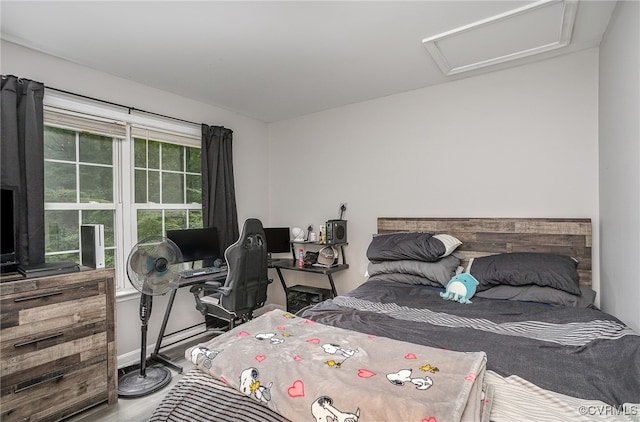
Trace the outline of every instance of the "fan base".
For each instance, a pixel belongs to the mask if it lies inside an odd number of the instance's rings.
[[[140,371],[136,371],[120,376],[118,382],[118,397],[131,398],[141,397],[150,394],[159,390],[166,386],[171,380],[171,373],[167,368],[161,367],[151,367],[146,369],[144,378],[140,375]]]

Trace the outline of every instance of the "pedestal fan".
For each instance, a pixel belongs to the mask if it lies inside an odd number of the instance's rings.
[[[166,367],[147,367],[146,360],[147,326],[151,312],[153,296],[162,295],[174,288],[180,277],[177,273],[178,265],[182,260],[180,249],[169,239],[157,236],[148,238],[138,243],[132,248],[127,261],[127,275],[132,285],[142,293],[140,300],[141,340],[140,371],[127,373],[119,377],[118,386],[118,393],[120,397],[131,398],[138,397],[153,393],[167,385],[171,379],[171,373]]]

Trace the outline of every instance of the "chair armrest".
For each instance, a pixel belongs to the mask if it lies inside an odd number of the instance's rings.
[[[214,281],[208,281],[204,283],[203,284],[206,290],[216,290],[220,288],[223,284],[222,282]]]
[[[210,281],[194,285],[190,288],[190,291],[194,296],[196,304],[196,308],[202,315],[207,316],[207,308],[205,304],[201,300],[201,294],[204,295],[219,291],[221,287],[221,283],[217,282]]]
[[[201,292],[208,294],[212,292],[216,292],[222,285],[222,283],[213,281],[205,282],[193,285],[190,289],[190,292],[194,294],[198,294]]]

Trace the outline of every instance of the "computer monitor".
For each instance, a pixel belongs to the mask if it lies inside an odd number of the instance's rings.
[[[5,265],[9,266],[16,263],[16,250],[17,218],[16,207],[17,197],[15,188],[2,187],[0,201],[1,206],[0,213],[0,265],[4,268]]]
[[[204,260],[213,262],[215,259],[222,258],[220,251],[217,229],[213,227],[208,228],[187,229],[177,230],[167,230],[167,238],[174,242],[180,248],[184,262],[188,262]]]
[[[264,228],[267,246],[267,251],[269,254],[276,253],[283,253],[292,251],[291,250],[289,227],[278,227],[276,228]]]

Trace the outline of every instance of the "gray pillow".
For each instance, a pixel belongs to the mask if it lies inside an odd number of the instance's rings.
[[[471,273],[478,281],[477,292],[482,291],[498,285],[509,285],[513,286],[536,285],[543,287],[552,287],[576,295],[580,295],[579,282],[579,276],[577,272],[577,261],[573,258],[561,255],[542,253],[507,253],[475,258],[470,262],[467,272]]]
[[[420,276],[410,274],[394,273],[387,274],[378,274],[370,276],[368,280],[379,280],[389,282],[417,285],[436,287],[442,289],[443,287],[440,283],[436,281],[432,281]]]
[[[543,287],[535,285],[520,286],[500,285],[478,293],[477,291],[476,296],[484,298],[523,301],[544,303],[552,305],[585,308],[593,307],[596,295],[596,292],[587,287],[580,286],[581,296],[571,294],[564,291],[549,287]]]
[[[434,238],[432,233],[425,233],[403,232],[399,233],[383,234],[374,236],[367,250],[367,258],[373,262],[405,260],[413,260],[429,262],[435,262],[446,253],[446,248],[444,244],[441,240]]]
[[[374,276],[380,274],[405,274],[417,276],[425,279],[429,281],[435,281],[444,287],[455,274],[456,269],[461,261],[456,257],[451,255],[434,262],[429,262],[405,260],[397,261],[386,261],[378,263],[369,263],[368,268],[368,272],[369,276]],[[427,284],[431,285],[431,283],[422,283],[412,282],[412,284]]]

